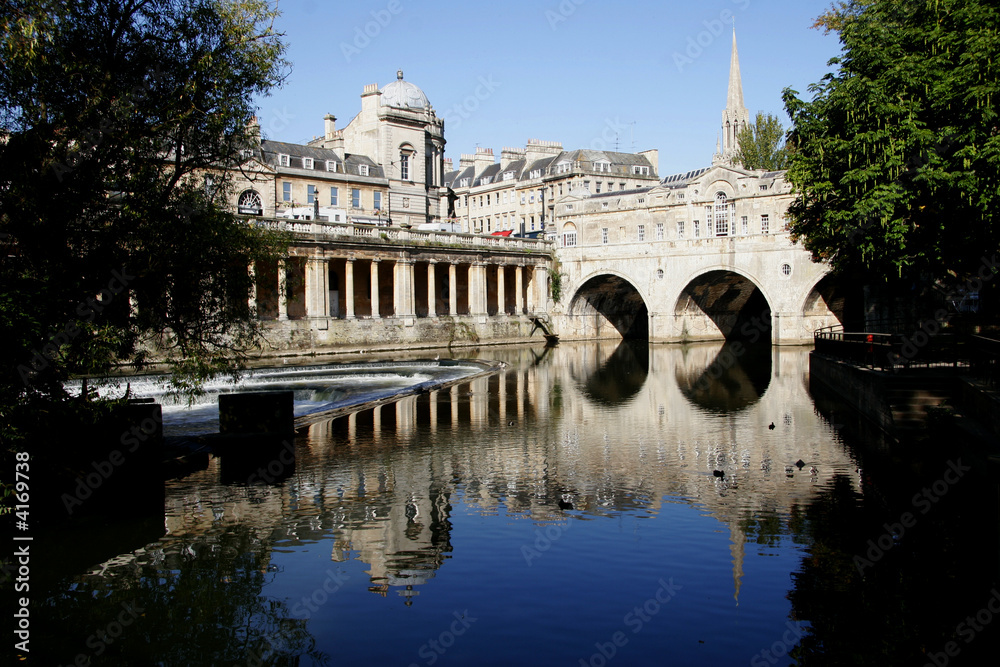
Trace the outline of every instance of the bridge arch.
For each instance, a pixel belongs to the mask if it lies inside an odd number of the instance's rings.
[[[673,304],[673,313],[682,338],[701,340],[712,339],[743,340],[753,343],[771,341],[773,300],[765,291],[759,278],[744,270],[731,266],[717,265],[700,268],[687,278]]]
[[[623,274],[612,270],[602,270],[593,273],[581,280],[570,301],[566,313],[569,319],[577,324],[579,330],[595,337],[611,337],[615,331],[624,339],[649,339],[649,313],[646,301],[632,280]]]
[[[801,313],[806,326],[811,330],[840,323],[848,327],[863,324],[863,301],[858,287],[851,285],[850,281],[830,273],[824,273],[810,283],[801,304]]]

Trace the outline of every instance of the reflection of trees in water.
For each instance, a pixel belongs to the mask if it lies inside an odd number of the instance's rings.
[[[713,360],[703,368],[694,369],[677,366],[675,374],[677,383],[682,393],[692,404],[713,412],[731,413],[742,410],[757,402],[768,388],[771,376],[772,352],[770,343],[753,345],[739,341],[723,343]]]
[[[627,340],[622,342],[605,362],[582,383],[582,390],[585,395],[597,402],[609,406],[617,406],[627,401],[637,394],[647,379],[649,368],[649,347],[647,341],[631,341]]]
[[[838,476],[800,511],[792,512],[791,526],[800,543],[809,545],[798,571],[793,574],[794,587],[788,596],[792,604],[791,618],[810,622],[811,630],[791,654],[802,664],[888,665],[928,663],[929,653],[943,654],[948,643],[954,641],[961,653],[948,664],[993,664],[1000,627],[990,626],[968,643],[969,635],[955,633],[958,625],[984,607],[997,583],[997,531],[996,484],[970,477],[957,483],[924,515],[912,501],[915,493],[939,480],[948,463],[941,461],[924,467],[920,474],[899,474],[898,466],[884,469],[876,486],[884,492],[877,498],[856,494],[848,477]],[[899,522],[905,512],[913,513],[916,523],[894,541],[887,527]],[[872,550],[881,537],[888,550]]]
[[[32,645],[32,657],[48,664],[73,663],[79,653],[91,656],[91,664],[112,665],[164,664],[168,665],[233,664],[296,665],[303,656],[313,663],[326,664],[329,658],[314,649],[315,641],[306,628],[306,619],[291,617],[287,604],[261,594],[270,572],[271,547],[250,526],[236,524],[214,539],[204,537],[187,544],[176,542],[150,561],[112,567],[101,575],[86,575],[48,600],[38,614],[39,636],[46,638],[43,646]]]

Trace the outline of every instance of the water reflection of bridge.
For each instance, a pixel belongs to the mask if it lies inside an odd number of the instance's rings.
[[[855,468],[807,397],[807,351],[775,348],[772,356],[746,364],[747,355],[725,360],[732,350],[716,343],[687,347],[619,347],[611,343],[578,347],[564,346],[548,354],[530,349],[490,351],[510,364],[505,372],[314,426],[299,434],[294,474],[276,486],[225,486],[218,484],[219,464],[168,488],[167,525],[171,538],[186,540],[218,529],[219,523],[252,523],[272,531],[287,546],[335,536],[331,560],[359,559],[370,564],[371,590],[384,594],[392,588],[408,598],[437,571],[451,550],[451,501],[460,493],[463,502],[483,513],[516,512],[539,522],[567,520],[559,502],[585,514],[658,513],[664,502],[684,501],[703,507],[730,531],[735,595],[739,592],[745,543],[775,538],[762,532],[787,530],[782,523],[837,474],[855,477]],[[702,378],[717,375],[724,380],[701,392]],[[778,518],[769,528],[758,519],[763,515]]]

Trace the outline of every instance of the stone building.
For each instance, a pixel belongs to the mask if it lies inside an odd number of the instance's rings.
[[[445,174],[445,185],[449,187],[441,206],[463,231],[470,233],[491,233],[502,231],[521,233],[542,231],[551,226],[556,201],[576,190],[595,193],[623,191],[656,184],[658,151],[652,150],[636,154],[582,149],[564,152],[561,143],[529,139],[524,149],[504,147],[497,163],[492,148],[478,148],[476,154],[463,154],[458,168]]]

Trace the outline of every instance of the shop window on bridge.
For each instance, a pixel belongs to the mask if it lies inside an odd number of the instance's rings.
[[[239,214],[246,215],[262,215],[262,201],[259,193],[253,190],[246,190],[239,196],[237,205]]]

